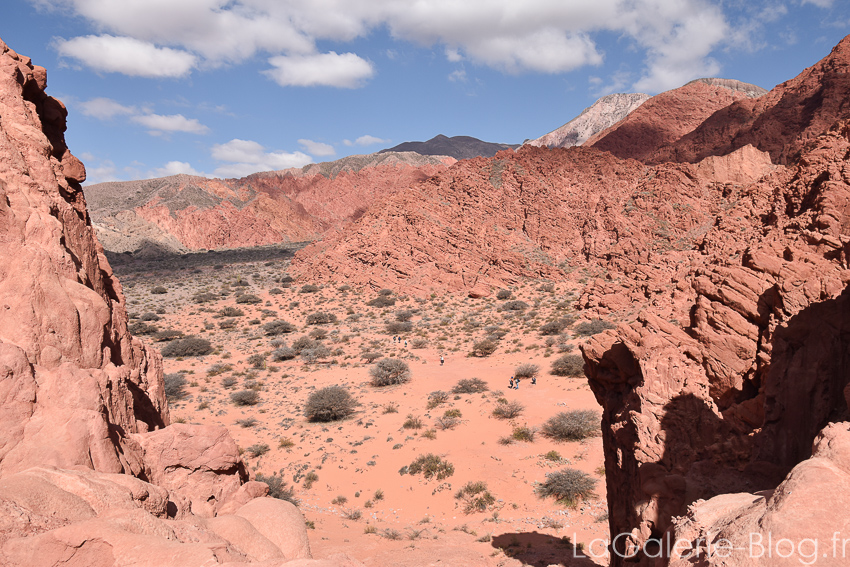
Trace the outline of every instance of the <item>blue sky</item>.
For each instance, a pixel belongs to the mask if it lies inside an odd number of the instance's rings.
[[[48,69],[48,93],[64,101],[69,110],[68,147],[87,164],[89,183],[187,173],[232,177],[376,151],[405,141],[426,140],[438,134],[469,135],[491,142],[516,143],[545,134],[568,121],[600,96],[613,92],[645,92],[654,94],[706,75],[733,78],[771,88],[824,57],[850,30],[850,2],[840,0],[322,0],[6,0],[0,20],[0,37],[12,48]]]

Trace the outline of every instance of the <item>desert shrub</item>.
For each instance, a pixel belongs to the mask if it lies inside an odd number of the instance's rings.
[[[386,332],[393,335],[398,334],[410,332],[412,330],[413,326],[412,322],[408,321],[403,322],[397,321],[386,322],[385,328]]]
[[[243,406],[256,405],[259,401],[259,392],[249,389],[233,392],[230,397],[233,403],[238,406]]]
[[[335,314],[324,312],[318,311],[308,315],[306,319],[306,324],[309,325],[333,324],[337,323],[337,317]]]
[[[542,325],[539,329],[540,335],[557,335],[561,333],[567,326],[566,322],[562,319],[558,319],[560,320],[551,321]]]
[[[210,342],[208,340],[195,337],[189,337],[172,341],[161,350],[162,356],[169,357],[202,356],[210,353],[212,349]]]
[[[312,362],[329,357],[331,355],[331,351],[324,345],[318,342],[316,342],[313,347],[302,349],[300,355],[306,362]]]
[[[157,321],[161,319],[156,313],[151,312],[147,312],[140,315],[139,318],[142,321],[150,322],[153,321]]]
[[[315,348],[319,344],[318,341],[312,339],[308,336],[304,335],[295,340],[292,344],[292,348],[299,354],[306,349]]]
[[[261,298],[253,294],[244,294],[239,296],[236,300],[236,304],[258,304],[262,302]]]
[[[372,386],[385,386],[405,383],[409,381],[411,377],[410,369],[407,363],[401,360],[392,358],[384,358],[376,362],[370,371]]]
[[[223,317],[240,317],[246,315],[241,309],[230,306],[226,306],[218,311],[218,316]]]
[[[205,303],[216,301],[219,299],[219,295],[209,292],[203,292],[194,295],[192,299],[196,303],[200,304]]]
[[[183,337],[183,332],[178,330],[172,329],[165,329],[156,332],[152,336],[154,340],[158,342],[167,341]]]
[[[182,373],[173,373],[164,375],[164,389],[167,399],[172,400],[179,400],[184,398],[187,394],[184,389],[187,382]]]
[[[559,471],[546,474],[546,480],[537,487],[536,491],[540,497],[554,497],[559,503],[573,508],[582,500],[586,500],[595,496],[593,492],[597,481],[585,473],[572,468],[567,468]]]
[[[551,374],[558,376],[579,376],[583,374],[584,362],[582,356],[575,354],[565,354],[552,362]]]
[[[505,302],[502,306],[503,309],[509,311],[522,311],[528,308],[529,306],[526,302],[519,300],[511,300]]]
[[[427,339],[421,338],[416,338],[412,340],[411,344],[411,348],[414,349],[422,349],[427,347],[428,343]]]
[[[498,344],[494,339],[486,338],[474,344],[471,354],[477,357],[485,357],[491,355],[496,351]]]
[[[408,414],[406,421],[402,425],[403,428],[408,429],[419,429],[423,427],[423,422],[419,417],[412,414]]]
[[[271,356],[272,360],[277,362],[281,361],[290,360],[296,357],[298,353],[293,349],[287,346],[283,346],[272,351]]]
[[[377,292],[379,296],[389,296],[393,293],[391,289],[385,288],[383,288]]]
[[[500,289],[496,294],[496,298],[499,300],[505,300],[509,299],[512,295],[512,291],[507,289]]]
[[[435,419],[435,427],[441,430],[448,430],[452,429],[457,426],[460,422],[459,417],[449,415],[445,415]]]
[[[396,321],[401,322],[405,322],[409,321],[414,316],[415,312],[409,309],[404,309],[396,312],[395,315]]]
[[[396,299],[392,297],[384,296],[379,296],[371,300],[366,303],[367,306],[383,308],[395,305]]]
[[[150,291],[151,294],[165,294],[167,293],[167,289],[165,287],[161,286],[154,286]]]
[[[616,327],[613,323],[600,319],[589,320],[575,325],[574,332],[577,336],[591,336],[609,329],[612,329]]]
[[[309,337],[316,340],[321,340],[327,338],[329,332],[324,328],[320,327],[316,327],[309,332]]]
[[[319,291],[320,289],[317,285],[311,284],[306,284],[300,288],[299,293],[314,293]]]
[[[555,288],[555,284],[551,282],[547,282],[542,284],[538,287],[537,291],[549,293],[554,292]]]
[[[529,427],[525,425],[520,426],[514,426],[511,436],[514,440],[518,441],[527,442],[533,442],[536,434],[536,429]]]
[[[517,417],[524,411],[524,406],[519,402],[514,400],[512,401],[499,401],[494,409],[492,413],[493,416],[502,419],[512,419]]]
[[[444,413],[444,417],[451,417],[458,418],[462,417],[462,412],[460,409],[456,408],[450,408],[452,409],[447,409]]]
[[[366,362],[371,363],[379,359],[383,356],[380,352],[374,351],[369,351],[361,354],[361,358],[365,360]]]
[[[291,283],[295,281],[295,280],[292,276],[284,274],[280,279],[280,283]]]
[[[269,445],[264,443],[257,443],[248,447],[246,450],[252,457],[259,457],[267,453],[270,449]]]
[[[312,422],[326,422],[340,420],[354,413],[357,403],[345,387],[334,385],[317,390],[311,393],[305,405],[305,417]]]
[[[495,503],[495,499],[489,491],[485,482],[481,481],[469,481],[455,494],[455,498],[462,501],[463,505],[463,509],[465,513],[481,512],[485,511]]]
[[[226,377],[222,379],[222,386],[227,389],[231,388],[237,384],[237,379],[233,377]]]
[[[538,375],[540,369],[538,365],[530,363],[524,363],[517,366],[514,372],[515,377],[520,378],[530,378],[534,377]]]
[[[223,330],[234,329],[237,325],[237,320],[233,318],[229,318],[223,320],[219,322],[219,328]]]
[[[259,353],[250,355],[247,359],[247,362],[252,365],[253,368],[258,369],[264,369],[266,365],[265,359],[265,355]]]
[[[275,320],[267,323],[262,326],[263,332],[268,336],[275,336],[292,332],[296,329],[293,324],[283,320]]]
[[[283,290],[279,288],[275,287],[269,290],[269,294],[272,295],[278,295],[283,294]]]
[[[294,488],[288,488],[284,482],[282,476],[278,476],[276,473],[268,476],[258,472],[255,476],[255,480],[257,481],[266,483],[269,487],[269,491],[268,496],[287,501],[297,506],[299,504],[298,500],[294,497]]]
[[[229,364],[220,363],[216,363],[209,367],[206,372],[208,376],[216,376],[224,373],[233,370],[233,365]]]
[[[442,480],[454,474],[454,466],[447,461],[443,461],[440,457],[430,453],[417,457],[409,466],[407,472],[412,475],[421,473],[426,480],[433,478],[437,480]]]
[[[159,327],[140,321],[136,321],[128,326],[129,332],[134,335],[152,335],[159,331]]]
[[[576,441],[597,435],[600,431],[600,418],[598,414],[592,410],[573,410],[571,411],[561,412],[550,418],[542,427],[542,433],[548,437],[561,441]]]
[[[447,402],[449,398],[449,393],[442,391],[435,391],[430,393],[428,397],[427,408],[432,409],[442,404]]]
[[[481,393],[487,391],[489,388],[486,382],[478,378],[472,378],[468,379],[462,379],[452,388],[452,393],[459,394]]]
[[[252,417],[241,419],[236,420],[236,424],[237,424],[241,427],[246,428],[250,428],[255,426],[259,422],[256,418]]]

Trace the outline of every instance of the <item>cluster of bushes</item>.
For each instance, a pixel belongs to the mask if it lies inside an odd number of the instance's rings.
[[[283,479],[282,475],[278,477],[277,473],[270,475],[265,475],[262,473],[257,473],[254,478],[257,481],[266,483],[269,487],[269,491],[268,496],[279,499],[285,500],[297,506],[299,502],[294,496],[294,488],[288,488]]]
[[[413,323],[409,321],[390,321],[392,322],[387,322],[385,328],[387,333],[395,335],[410,332],[413,327]]]
[[[340,420],[354,413],[357,402],[350,394],[347,389],[341,386],[334,385],[323,388],[310,394],[305,406],[305,416],[309,421],[316,422],[326,422]]]
[[[600,319],[595,319],[593,320],[583,322],[575,326],[574,333],[578,336],[591,336],[616,327],[613,323]]]
[[[260,399],[259,393],[255,390],[247,389],[234,392],[230,396],[233,403],[238,406],[252,406],[258,404]]]
[[[292,332],[296,330],[296,328],[293,324],[283,320],[276,320],[264,324],[262,327],[266,336],[275,336]]]
[[[160,351],[164,357],[204,356],[212,352],[212,347],[210,341],[196,337],[186,337],[188,338],[173,340]]]
[[[537,487],[536,491],[540,497],[554,497],[558,503],[571,507],[576,507],[580,501],[586,500],[595,496],[593,492],[597,481],[584,472],[569,468],[546,474],[546,480]]]
[[[600,418],[598,414],[592,410],[574,410],[559,413],[552,417],[543,425],[542,430],[543,435],[559,441],[577,441],[600,434]]]
[[[470,481],[465,485],[455,494],[455,498],[462,501],[463,505],[463,509],[465,513],[482,512],[486,511],[489,507],[495,504],[495,498],[489,491],[485,482],[481,481]]]
[[[370,370],[371,380],[371,385],[379,387],[407,383],[411,377],[410,369],[407,363],[401,360],[392,358],[383,358],[376,363]]]
[[[253,294],[243,294],[236,298],[236,304],[258,304],[262,302],[261,298]]]
[[[442,480],[454,474],[454,466],[450,463],[433,454],[429,453],[416,458],[408,467],[406,472],[412,475],[418,474],[422,474],[427,481],[434,477],[437,480]]]
[[[563,376],[572,377],[584,375],[584,361],[581,355],[574,354],[565,354],[552,362],[551,374],[558,376]]]
[[[306,319],[306,324],[309,325],[333,324],[337,323],[337,316],[334,314],[320,311],[309,314]]]
[[[478,378],[472,378],[468,379],[462,379],[452,388],[452,393],[459,394],[481,393],[487,391],[489,388],[486,382]]]
[[[513,419],[519,416],[524,410],[524,406],[519,402],[515,400],[509,401],[501,397],[497,402],[497,404],[492,413],[493,416],[500,419]]]
[[[184,389],[187,382],[183,374],[181,373],[173,373],[164,375],[164,390],[167,400],[179,400],[185,398],[187,394]]]

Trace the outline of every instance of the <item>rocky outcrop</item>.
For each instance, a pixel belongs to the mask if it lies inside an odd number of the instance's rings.
[[[715,113],[697,128],[669,147],[660,149],[649,157],[648,161],[655,163],[666,161],[698,161],[709,155],[723,155],[749,144],[770,154],[774,164],[788,164],[796,161],[807,142],[824,132],[838,120],[850,118],[850,103],[846,95],[850,86],[850,35],[835,46],[828,56],[793,79],[778,85],[766,95],[756,98],[739,100]]]
[[[850,221],[850,182],[844,158],[850,150],[850,124],[844,122],[808,145],[796,167],[780,170],[744,188],[700,246],[700,254],[690,254],[691,267],[681,293],[694,299],[672,309],[686,322],[681,326],[654,314],[658,309],[646,310],[635,322],[590,340],[583,350],[591,386],[602,407],[611,536],[621,535],[612,565],[624,564],[618,559],[662,537],[691,502],[721,494],[772,489],[799,463],[811,456],[812,440],[830,421],[848,418],[844,391],[850,379],[844,369],[850,350],[843,338],[850,330],[850,273],[846,254]],[[663,266],[648,267],[650,287],[664,281]]]
[[[611,153],[622,158],[631,158],[645,161],[657,151],[675,142],[698,127],[716,112],[739,100],[751,100],[767,91],[758,87],[737,81],[722,79],[698,79],[678,88],[655,95],[619,122],[589,138],[585,144]],[[652,159],[652,163],[660,163],[664,161],[683,161],[676,160]],[[700,158],[719,154],[715,152],[708,152]]]
[[[379,198],[412,185],[443,169],[455,159],[445,157],[432,158],[413,154],[388,153],[346,157],[337,161],[278,171],[254,174],[245,178],[224,180],[185,175],[139,181],[102,183],[85,187],[85,192],[98,237],[108,251],[141,253],[184,252],[192,250],[246,247],[314,239],[328,229],[356,218]]]
[[[124,296],[95,237],[80,184],[85,177],[83,165],[70,154],[63,140],[66,113],[61,103],[45,94],[46,72],[0,42],[0,311],[0,468],[0,565],[12,567],[137,565],[144,566],[242,564],[269,560],[264,565],[329,565],[311,560],[303,519],[291,503],[265,498],[267,485],[249,481],[233,439],[222,428],[169,424],[160,357],[128,333]]]
[[[620,121],[651,97],[650,95],[639,93],[617,93],[601,97],[589,107],[584,109],[579,115],[557,129],[534,140],[527,141],[524,145],[543,146],[553,148],[562,148],[581,145],[598,133],[611,127]]]
[[[424,142],[419,141],[405,142],[391,148],[382,150],[378,153],[393,152],[413,152],[425,156],[448,156],[458,160],[470,159],[477,157],[491,157],[500,151],[517,148],[519,145],[486,142],[470,136],[456,136],[450,137],[440,134]]]

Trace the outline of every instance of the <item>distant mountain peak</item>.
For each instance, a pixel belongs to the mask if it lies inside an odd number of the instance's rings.
[[[519,144],[506,144],[486,142],[470,136],[457,136],[449,137],[443,134],[439,134],[429,140],[424,142],[419,141],[405,142],[394,147],[382,150],[378,153],[393,152],[415,152],[422,155],[430,155],[449,156],[459,160],[477,157],[493,157],[497,152],[509,149],[516,149]]]

